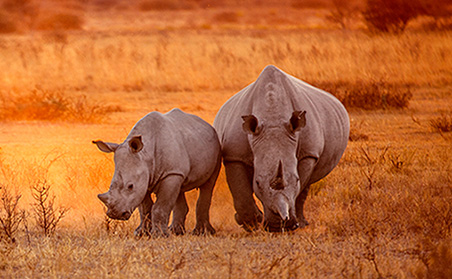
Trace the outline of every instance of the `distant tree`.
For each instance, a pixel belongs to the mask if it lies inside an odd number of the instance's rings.
[[[383,32],[400,33],[404,31],[409,21],[424,13],[421,0],[367,0],[365,9],[362,13],[366,24],[370,30],[373,30]]]
[[[436,28],[442,28],[442,26],[446,21],[452,17],[452,0],[423,0],[422,3],[422,14],[430,17],[434,19]]]
[[[348,29],[351,21],[355,18],[357,13],[358,13],[359,9],[355,1],[343,0],[332,0],[332,6],[329,13],[325,18],[332,23],[337,25],[341,27],[341,29]]]

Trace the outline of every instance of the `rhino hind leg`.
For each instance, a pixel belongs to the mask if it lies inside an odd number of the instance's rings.
[[[218,158],[217,165],[214,171],[211,176],[204,184],[199,187],[199,195],[196,206],[196,225],[191,234],[198,235],[204,235],[208,234],[212,235],[216,233],[215,229],[214,229],[210,223],[209,210],[210,212],[211,201],[214,187],[220,171],[221,167],[221,158]]]
[[[262,222],[263,217],[262,213],[257,206],[253,194],[252,184],[253,178],[253,168],[246,165],[240,162],[224,162],[225,166],[227,182],[233,197],[234,207],[236,211],[235,218],[236,222],[240,225],[247,231],[252,231],[258,228],[260,223]]]
[[[317,160],[311,157],[307,157],[298,162],[298,172],[300,180],[301,189],[302,189],[296,200],[296,213],[299,224],[299,228],[305,227],[309,224],[304,215],[304,204],[306,200],[310,187],[309,181],[313,172]]]
[[[170,231],[173,233],[177,235],[181,235],[185,234],[185,222],[187,214],[189,210],[184,192],[180,192],[176,202],[176,204],[173,210],[173,215],[172,222],[170,227]]]

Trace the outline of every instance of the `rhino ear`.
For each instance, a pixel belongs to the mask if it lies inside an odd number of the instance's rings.
[[[251,134],[257,134],[259,131],[258,123],[258,119],[253,115],[245,115],[247,116],[242,116],[243,121],[242,127],[245,132]]]
[[[142,150],[144,145],[143,144],[141,134],[140,136],[136,136],[132,137],[129,141],[129,147],[131,148],[132,152],[137,153]]]
[[[288,127],[290,132],[294,133],[298,131],[300,129],[306,126],[306,111],[294,111],[290,120]]]
[[[99,140],[97,141],[92,141],[92,143],[97,145],[98,149],[103,152],[108,153],[115,152],[119,145],[115,143],[111,143],[105,142]]]

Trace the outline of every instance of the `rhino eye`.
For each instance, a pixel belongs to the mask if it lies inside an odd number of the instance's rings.
[[[134,185],[133,184],[129,184],[127,187],[128,190],[133,190]]]

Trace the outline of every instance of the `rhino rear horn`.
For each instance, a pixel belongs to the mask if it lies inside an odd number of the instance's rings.
[[[278,164],[277,172],[275,177],[272,180],[270,184],[270,187],[275,190],[281,190],[284,188],[283,169],[283,165],[281,159]]]
[[[142,150],[144,145],[143,144],[141,134],[140,136],[136,136],[132,137],[129,141],[129,145],[132,151],[132,152],[136,153]]]

